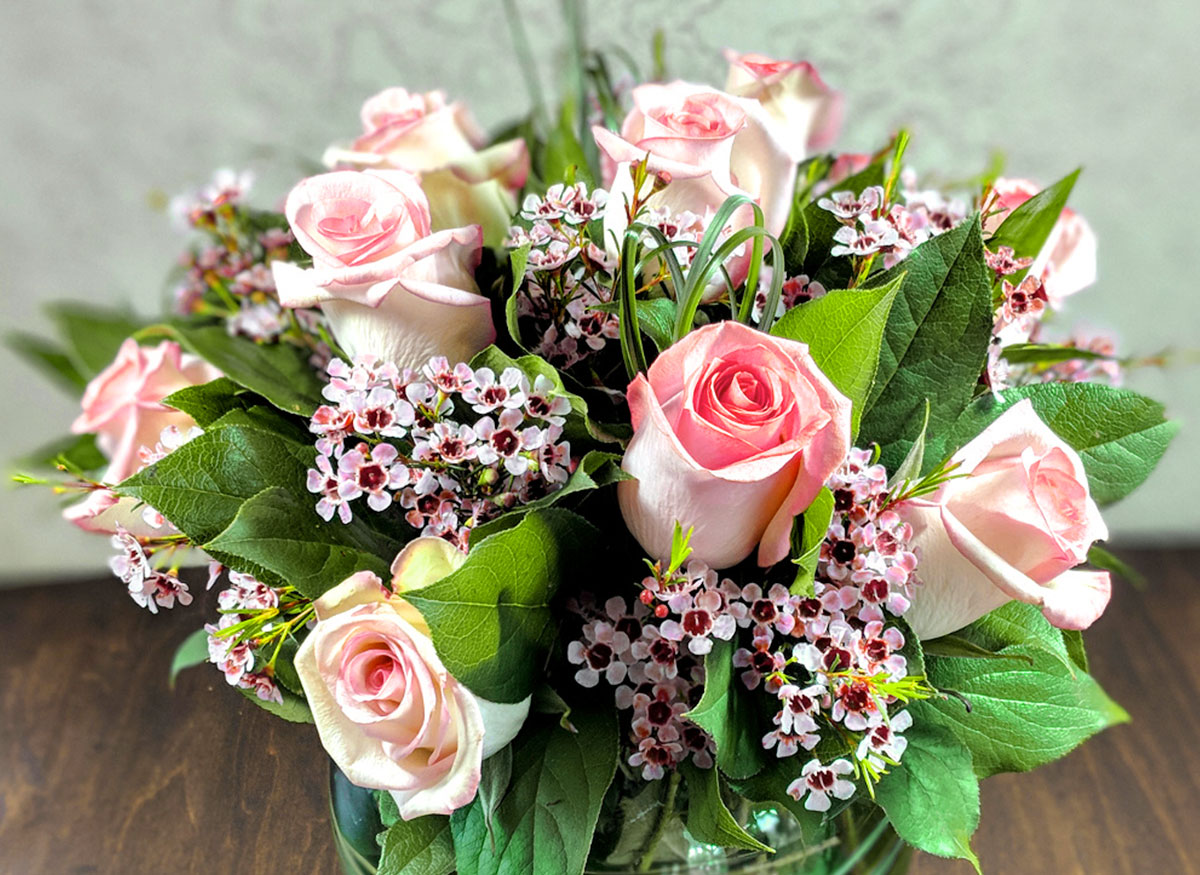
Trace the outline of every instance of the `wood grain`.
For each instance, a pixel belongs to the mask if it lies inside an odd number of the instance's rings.
[[[0,872],[4,875],[223,873],[334,874],[336,869],[329,829],[326,798],[327,762],[311,726],[284,724],[244,700],[209,668],[186,671],[173,692],[167,688],[167,668],[175,646],[212,613],[212,605],[149,615],[126,600],[117,581],[107,580],[0,592]],[[1192,652],[1200,632],[1200,550],[1129,553],[1151,581],[1144,595],[1119,584],[1109,611],[1087,638],[1095,674],[1135,721],[1105,733],[1061,761],[1027,775],[998,775],[983,786],[983,822],[974,843],[988,875],[1200,873],[1200,853],[1193,834],[1200,823],[1200,662]],[[965,864],[922,857],[913,868],[918,875],[970,872]]]

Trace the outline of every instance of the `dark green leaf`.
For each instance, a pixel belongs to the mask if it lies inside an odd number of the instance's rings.
[[[965,859],[978,869],[978,861],[970,846],[970,839],[978,824],[980,812],[978,782],[973,771],[971,754],[951,733],[940,727],[926,724],[914,713],[914,725],[905,733],[908,743],[901,766],[891,768],[876,787],[876,798],[899,836],[919,849],[938,856]]]
[[[80,374],[90,379],[111,364],[123,342],[137,331],[145,323],[126,310],[102,309],[76,302],[59,302],[48,308],[48,314],[56,324],[64,341],[66,353]]]
[[[299,648],[299,644],[295,637],[289,635],[281,645],[274,669],[276,679],[282,686],[301,697],[305,697],[303,686],[295,667],[294,662],[296,654]]]
[[[216,559],[235,568],[251,568],[255,576],[268,582],[290,584],[309,598],[316,598],[357,571],[370,570],[385,580],[390,578],[390,561],[402,548],[404,543],[386,537],[370,529],[359,518],[346,525],[336,521],[325,522],[315,512],[312,501],[282,487],[269,487],[244,502],[227,528],[203,544],[205,550]]]
[[[782,317],[772,330],[772,334],[806,343],[816,365],[852,403],[852,436],[856,434],[880,358],[880,348],[893,304],[904,278],[902,274],[880,288],[835,291],[791,310]]]
[[[1019,343],[1004,347],[1000,355],[1011,364],[1041,364],[1046,365],[1077,360],[1112,360],[1112,356],[1072,346],[1056,344]]]
[[[1082,633],[1077,630],[1062,630],[1063,642],[1071,661],[1081,670],[1085,672],[1089,672],[1089,664]]]
[[[494,852],[479,799],[450,815],[459,875],[577,875],[583,870],[604,795],[615,772],[618,755],[617,715],[611,710],[574,709],[572,717],[579,733],[566,732],[552,716],[532,717],[513,744],[512,782],[493,815]]]
[[[998,251],[1000,246],[1010,246],[1017,257],[1036,257],[1048,239],[1067,201],[1082,169],[1077,170],[1032,197],[1011,211],[988,242],[989,249],[994,252]],[[1020,282],[1026,271],[1020,271],[1008,279],[1015,284]]]
[[[588,563],[593,561],[599,533],[581,517],[564,510],[553,508],[530,512],[515,526],[474,544],[464,565],[442,580],[406,595],[429,623],[434,644],[448,671],[476,694],[497,702],[517,702],[530,694],[543,675],[546,658],[557,626],[549,604],[560,581],[577,580]]]
[[[226,377],[221,377],[208,383],[185,387],[165,397],[163,403],[190,415],[201,428],[207,428],[215,421],[232,410],[245,408],[253,403],[256,396],[246,393],[240,385]]]
[[[57,470],[61,466],[71,473],[77,475],[95,473],[108,466],[108,460],[98,448],[93,433],[64,437],[25,455],[17,463],[18,468],[35,468]]]
[[[376,800],[378,792],[355,785],[335,766],[331,766],[329,789],[329,809],[334,832],[335,847],[346,875],[361,873],[373,875],[379,859],[378,836],[382,828],[379,809]]]
[[[941,444],[929,455],[943,458],[975,437],[1011,406],[1027,397],[1045,424],[1081,455],[1093,497],[1099,504],[1108,504],[1122,498],[1142,483],[1158,463],[1178,429],[1178,423],[1164,419],[1163,405],[1133,391],[1092,383],[1041,383],[1004,390],[1002,400],[986,395],[973,402],[942,437]]]
[[[790,589],[793,594],[808,597],[814,595],[814,581],[820,549],[826,535],[834,510],[834,498],[831,491],[826,487],[822,488],[796,525],[799,536],[794,562],[797,566],[796,577]]]
[[[831,829],[822,814],[805,808],[803,803],[793,798],[787,791],[788,786],[799,776],[803,764],[797,762],[795,758],[779,759],[772,757],[761,771],[747,779],[730,781],[730,787],[739,795],[753,802],[772,804],[782,811],[789,811],[801,827],[804,844],[810,847],[826,839]]]
[[[932,699],[910,705],[915,723],[943,725],[971,750],[977,775],[981,778],[1004,771],[1025,771],[1059,758],[1098,731],[1129,719],[1084,670],[1080,648],[1047,622],[1034,607],[1013,603],[995,611],[957,634],[1002,657],[1018,657],[1024,664],[1011,659],[944,658],[929,652],[926,669],[930,683],[938,689],[952,689],[970,701],[970,713],[956,700]]]
[[[312,352],[286,342],[260,344],[246,338],[230,336],[222,324],[202,325],[175,323],[164,327],[166,335],[178,340],[182,346],[216,366],[227,378],[260,395],[281,409],[294,414],[309,416],[321,402],[321,393],[324,383],[309,361]]]
[[[115,488],[119,494],[135,497],[154,507],[196,543],[205,543],[220,534],[233,520],[244,501],[271,487],[290,487],[304,493],[308,467],[314,459],[314,450],[270,432],[256,428],[236,426],[209,431],[182,446],[160,461],[135,474]]]
[[[918,246],[905,261],[871,281],[875,285],[886,285],[902,274],[906,275],[890,313],[874,382],[861,423],[861,440],[880,443],[882,464],[895,471],[916,438],[927,401],[929,405],[928,440],[949,429],[970,401],[984,366],[993,323],[990,278],[984,259],[977,217]]]
[[[720,778],[717,768],[700,769],[688,761],[678,767],[687,783],[688,791],[688,803],[686,826],[688,833],[696,840],[704,843],[761,852],[773,853],[773,849],[754,838],[746,832],[729,811],[721,797]]]
[[[924,655],[950,658],[1005,659],[1021,661],[1032,667],[1034,663],[1033,658],[1023,653],[999,653],[991,651],[963,637],[951,634],[921,642]]]
[[[676,317],[676,304],[672,299],[665,297],[637,301],[637,314],[640,328],[654,343],[661,353],[671,345],[672,333]]]
[[[705,657],[705,684],[701,701],[685,716],[710,734],[716,743],[718,765],[732,779],[746,779],[763,768],[765,757],[761,742],[763,733],[758,723],[758,713],[754,704],[748,697],[749,693],[738,678],[732,663],[735,645],[733,641],[715,640],[712,649]]]
[[[512,773],[512,746],[508,745],[483,762],[477,796],[492,845],[495,850],[495,838],[493,830],[493,818],[496,810],[508,789]]]
[[[5,344],[21,358],[33,366],[59,386],[74,395],[78,395],[85,388],[89,376],[81,371],[67,351],[55,342],[22,332],[12,332],[5,336]]]
[[[455,858],[449,816],[430,815],[410,820],[398,820],[381,835],[382,852],[378,868],[378,875],[447,875],[454,870]]]
[[[173,689],[178,675],[183,670],[206,662],[208,658],[208,633],[202,628],[191,633],[177,648],[173,657],[169,672],[169,687]]]
[[[1098,544],[1093,544],[1088,552],[1087,559],[1088,563],[1098,569],[1108,571],[1119,576],[1139,591],[1144,591],[1148,586],[1148,582],[1145,576],[1135,568],[1111,552]]]
[[[525,281],[525,271],[531,244],[527,243],[509,252],[512,283],[512,292],[505,302],[505,322],[510,336],[513,341],[520,349],[525,350],[520,331],[518,307],[519,297]]]

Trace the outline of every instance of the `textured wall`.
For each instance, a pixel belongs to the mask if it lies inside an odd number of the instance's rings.
[[[51,298],[126,299],[149,312],[166,292],[165,277],[182,242],[150,205],[152,191],[174,192],[208,177],[214,166],[251,166],[259,173],[258,200],[266,205],[282,195],[331,140],[355,133],[360,100],[386,84],[445,89],[470,101],[482,123],[494,126],[525,105],[525,92],[510,48],[501,4],[489,0],[291,2],[215,0],[192,3],[5,0],[0,6],[0,167],[0,304],[4,326],[45,327],[38,308]],[[733,0],[684,3],[659,0],[591,0],[589,33],[596,46],[622,44],[643,60],[654,27],[665,25],[671,73],[721,83],[723,45],[816,62],[827,80],[848,92],[845,148],[873,148],[900,122],[913,128],[912,161],[919,167],[943,167],[950,175],[976,172],[994,148],[1006,150],[1011,172],[1048,182],[1082,162],[1086,170],[1072,203],[1091,220],[1100,237],[1100,285],[1074,303],[1072,317],[1087,306],[1090,323],[1117,330],[1127,350],[1149,353],[1168,345],[1199,345],[1192,285],[1194,198],[1182,182],[1194,169],[1200,111],[1200,72],[1191,43],[1200,21],[1193,4],[1020,0],[968,3],[951,0]],[[1108,514],[1115,534],[1132,537],[1195,536],[1200,529],[1200,502],[1183,500],[1200,494],[1200,396],[1196,368],[1134,374],[1130,385],[1166,399],[1188,426],[1147,488]],[[97,567],[108,545],[59,523],[51,496],[2,488],[0,541],[6,561],[0,577],[14,584],[60,571]],[[12,457],[63,431],[74,407],[2,351],[3,382],[2,455]],[[519,0],[542,65],[552,70],[560,51],[562,31],[556,0]]]

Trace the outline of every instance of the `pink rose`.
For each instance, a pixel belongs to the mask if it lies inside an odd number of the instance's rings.
[[[198,357],[183,354],[179,345],[172,341],[163,341],[153,347],[140,346],[132,337],[123,342],[114,361],[89,383],[82,398],[82,412],[72,424],[72,431],[78,434],[95,433],[99,448],[109,460],[109,466],[101,479],[104,484],[115,485],[144,467],[138,452],[143,449],[154,450],[164,430],[172,425],[184,433],[196,424],[191,417],[161,403],[163,398],[182,388],[208,382],[221,376],[220,372]],[[133,499],[119,499],[111,492],[99,490],[64,511],[65,518],[90,531],[113,533],[118,522],[135,534],[150,534]]]
[[[1084,629],[1102,614],[1111,593],[1108,573],[1070,570],[1085,561],[1091,543],[1108,535],[1090,491],[1080,457],[1042,422],[1027,399],[1015,404],[952,458],[961,464],[955,472],[969,476],[948,481],[934,494],[898,505],[898,512],[914,529],[912,545],[919,551],[921,585],[905,618],[921,638],[932,638],[955,631],[1013,598],[1040,607],[1051,624],[1064,629]]]
[[[728,320],[699,328],[657,358],[646,375],[639,375],[629,386],[628,399],[635,433],[624,455],[623,468],[638,479],[618,484],[619,504],[628,527],[651,557],[668,557],[675,525],[694,528],[691,544],[697,558],[717,569],[732,566],[748,556],[758,543],[758,564],[768,566],[787,556],[793,517],[805,510],[849,449],[851,404],[816,367],[804,344],[771,336]]]
[[[473,224],[482,225],[487,246],[502,245],[517,205],[516,196],[525,183],[530,163],[525,141],[516,138],[487,147],[485,136],[462,103],[447,104],[443,92],[412,93],[393,86],[366,100],[361,111],[364,132],[348,148],[332,147],[324,153],[327,166],[405,170],[418,176],[430,203],[434,230]]]
[[[1068,207],[1063,209],[1049,236],[1029,270],[1029,274],[1041,278],[1052,307],[1059,308],[1065,298],[1094,284],[1097,273],[1097,239],[1089,224],[1077,213]],[[1002,178],[997,179],[994,184],[999,212],[989,217],[985,225],[985,232],[994,232],[1011,211],[1039,192],[1040,188],[1030,180]]]
[[[776,235],[784,229],[792,203],[797,162],[779,135],[779,130],[759,101],[737,97],[703,86],[678,81],[670,84],[645,84],[632,90],[634,107],[622,123],[620,136],[599,126],[592,128],[595,139],[607,160],[606,179],[611,188],[604,217],[605,240],[616,252],[627,226],[626,203],[634,194],[630,166],[648,156],[648,170],[667,184],[646,201],[648,207],[678,216],[691,213],[703,226],[732,194],[745,194],[760,203],[766,229]],[[747,251],[727,265],[735,284],[744,280],[750,255]],[[754,212],[746,205],[735,212],[729,227],[734,230],[751,225]]]
[[[458,567],[466,557],[442,539],[420,537],[409,544],[393,564],[393,596],[372,572],[358,572],[314,602],[318,621],[297,652],[295,664],[323,746],[341,770],[356,785],[390,791],[404,820],[431,814],[448,814],[471,801],[477,792],[482,760],[506,745],[517,734],[528,712],[529,700],[515,704],[496,704],[476,697],[447,672],[435,650],[426,623],[418,611],[398,594],[429,584]]]
[[[320,305],[340,346],[352,357],[372,354],[401,366],[418,367],[434,355],[445,355],[452,361],[467,360],[495,339],[490,302],[480,294],[473,275],[482,251],[478,225],[432,232],[427,200],[414,175],[399,170],[334,171],[303,180],[289,194],[284,211],[299,245],[314,258],[312,269],[277,261],[271,264],[281,303],[292,308]]]
[[[737,96],[751,98],[761,103],[778,129],[778,135],[797,163],[815,152],[830,148],[840,132],[843,108],[842,95],[825,84],[814,66],[807,62],[777,61],[759,54],[741,54],[727,49],[724,54],[730,65],[725,90]]]

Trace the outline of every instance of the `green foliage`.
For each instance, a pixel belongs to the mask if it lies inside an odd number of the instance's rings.
[[[896,470],[914,441],[929,400],[928,441],[950,428],[970,401],[984,366],[993,323],[990,278],[985,262],[977,217],[918,246],[905,261],[871,281],[873,286],[884,286],[904,274],[900,291],[890,312],[875,378],[862,418],[860,441],[874,441],[881,445],[881,462],[890,470]]]
[[[480,783],[478,787],[477,796],[489,837],[494,849],[495,841],[493,822],[495,812],[508,788],[512,774],[513,751],[510,744],[494,754],[482,763]]]
[[[511,783],[493,813],[491,833],[485,820],[484,804],[479,798],[450,815],[458,875],[495,875],[508,872],[535,875],[577,875],[583,870],[602,802],[618,762],[618,731],[615,711],[576,707],[571,714],[577,733],[565,731],[552,716],[532,716],[512,746]]]
[[[254,395],[245,392],[239,384],[226,377],[220,377],[215,380],[202,384],[182,388],[164,398],[163,403],[190,415],[201,428],[207,428],[231,410],[245,409],[253,403]]]
[[[914,713],[914,725],[904,734],[908,741],[901,767],[892,767],[876,787],[876,797],[898,835],[916,848],[938,856],[966,859],[978,870],[978,861],[970,846],[970,838],[978,824],[980,814],[978,782],[973,771],[971,753],[949,732],[939,726],[927,724]]]
[[[183,670],[206,662],[208,658],[208,635],[205,629],[201,628],[191,633],[177,648],[173,657],[169,672],[169,687],[173,689],[178,675]]]
[[[1148,582],[1142,573],[1122,559],[1098,544],[1093,544],[1089,550],[1087,556],[1087,563],[1100,570],[1105,570],[1122,578],[1136,589],[1143,592],[1148,586]]]
[[[24,332],[11,332],[5,336],[4,341],[8,348],[47,377],[54,383],[71,394],[77,396],[83,391],[88,381],[88,376],[82,372],[69,353],[58,343]]]
[[[529,242],[517,248],[509,251],[512,291],[505,303],[505,321],[509,335],[513,341],[520,349],[525,350],[520,333],[518,307],[518,298],[525,281],[525,271],[531,246]]]
[[[1080,173],[1081,167],[1032,197],[1011,211],[988,242],[989,249],[995,253],[1002,246],[1012,247],[1016,256],[1035,258],[1045,244],[1067,201]],[[1024,270],[1008,278],[1012,282],[1018,284],[1028,270]]]
[[[1025,771],[1059,758],[1100,730],[1128,720],[1128,716],[1087,673],[1081,638],[1067,639],[1061,631],[1053,628],[1035,607],[1013,601],[961,631],[956,636],[988,652],[984,658],[942,656],[926,641],[927,675],[934,688],[954,690],[970,703],[970,713],[958,699],[930,699],[910,705],[915,724],[943,726],[971,750],[975,772],[981,778],[1000,772]]]
[[[763,768],[765,757],[761,744],[762,732],[759,724],[756,703],[737,677],[732,662],[735,645],[734,641],[714,640],[712,649],[705,657],[705,685],[701,701],[685,716],[713,736],[717,751],[717,762],[723,772],[733,779],[749,778]]]
[[[716,768],[700,769],[689,761],[682,764],[679,769],[687,783],[688,791],[688,806],[686,820],[686,829],[695,840],[705,843],[754,851],[772,853],[773,849],[752,837],[739,825],[722,800],[719,773]]]
[[[990,395],[979,398],[966,409],[943,435],[937,452],[929,454],[942,458],[971,440],[1014,404],[1028,397],[1039,416],[1047,426],[1081,455],[1093,497],[1099,504],[1108,504],[1122,498],[1142,483],[1158,463],[1178,429],[1178,422],[1165,420],[1163,405],[1133,391],[1092,383],[1044,383],[1006,389],[1001,401]]]
[[[447,670],[479,696],[498,702],[517,702],[529,695],[543,675],[546,659],[557,629],[550,603],[560,581],[578,581],[589,563],[594,563],[599,533],[581,517],[561,509],[542,509],[527,514],[515,527],[494,534],[473,546],[465,563],[454,573],[406,596],[422,613],[429,625],[434,644]]]
[[[279,408],[290,413],[309,416],[321,402],[321,391],[324,384],[309,361],[312,352],[286,342],[260,344],[229,335],[222,323],[209,324],[176,322],[168,325],[155,326],[143,333],[156,333],[176,340],[187,350],[203,358],[216,367],[230,380],[260,395]]]
[[[831,831],[831,825],[822,814],[805,808],[804,804],[787,793],[787,788],[798,776],[802,764],[797,764],[794,758],[782,759],[771,757],[764,768],[756,774],[746,779],[730,781],[730,789],[751,802],[772,804],[782,811],[790,812],[801,828],[805,846],[812,846],[824,840]]]
[[[75,475],[95,473],[108,466],[108,460],[98,448],[93,434],[66,436],[41,447],[27,454],[17,462],[17,467],[24,469],[30,468],[54,470],[61,468]]]
[[[283,699],[282,703],[260,699],[254,690],[238,688],[245,698],[272,714],[289,722],[313,724],[314,720],[308,705],[304,699],[281,686],[280,691]]]
[[[111,364],[123,342],[137,331],[145,323],[125,309],[103,309],[76,302],[59,302],[48,308],[48,314],[54,322],[64,342],[66,354],[79,373],[90,379]]]
[[[798,535],[798,543],[794,544],[793,554],[796,558],[792,560],[797,566],[796,577],[790,588],[793,594],[807,597],[814,595],[814,581],[820,549],[834,512],[834,499],[831,491],[826,487],[822,487],[814,500],[796,524],[794,538]]]
[[[1086,349],[1060,344],[1019,343],[1007,346],[1002,351],[1002,357],[1011,364],[1027,364],[1050,365],[1068,361],[1083,360],[1110,360],[1114,357]]]
[[[900,274],[879,288],[835,291],[791,310],[782,317],[772,330],[772,334],[806,343],[816,365],[852,403],[852,436],[856,434],[875,376],[880,357],[881,346],[893,304],[904,281],[904,275]]]
[[[454,869],[454,849],[450,829],[450,819],[446,816],[430,815],[406,821],[397,818],[379,837],[382,852],[377,871],[379,875],[449,875]],[[390,795],[383,794],[387,799],[391,801]]]
[[[385,537],[357,520],[348,525],[335,521],[325,522],[315,513],[312,500],[283,487],[270,487],[244,501],[228,527],[202,546],[213,557],[235,568],[249,568],[259,579],[276,584],[289,583],[309,598],[316,598],[357,571],[370,570],[385,580],[390,578],[390,561],[403,547],[403,542]]]

